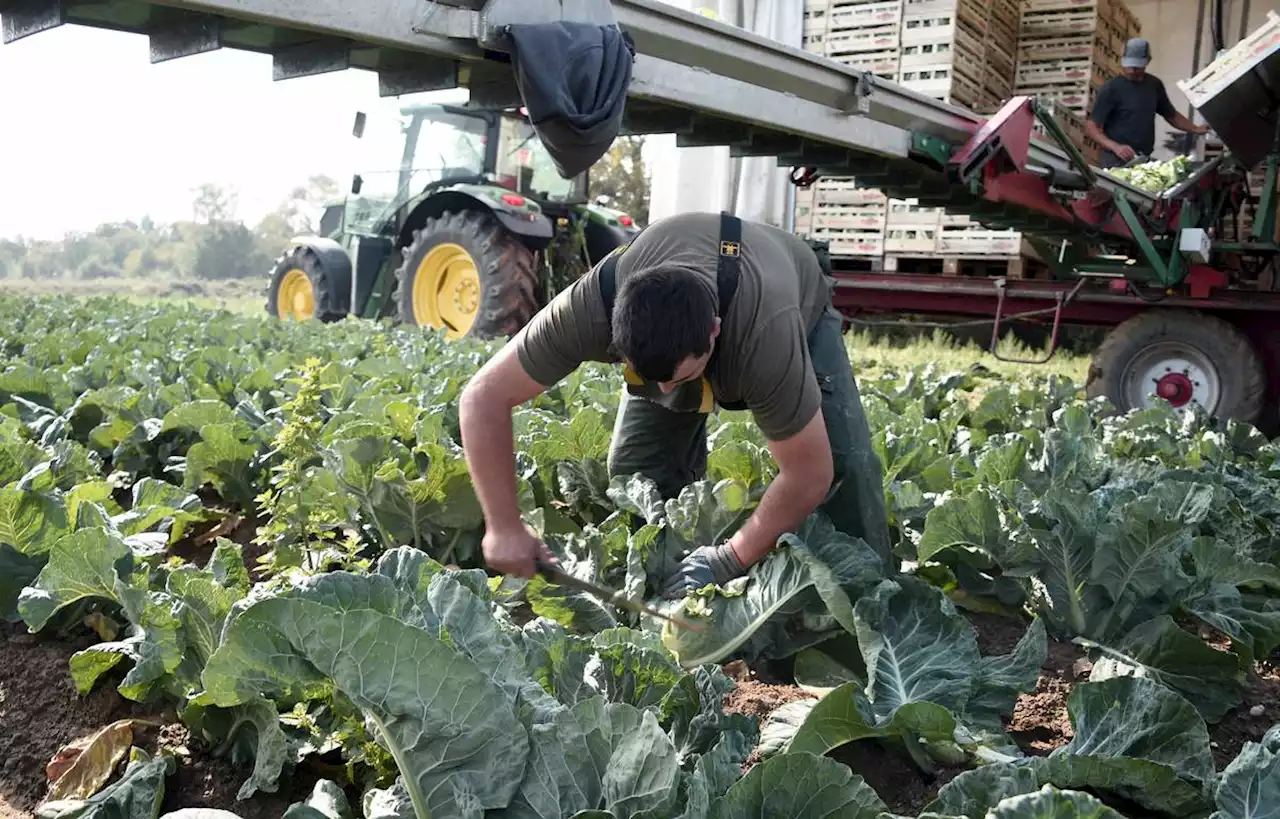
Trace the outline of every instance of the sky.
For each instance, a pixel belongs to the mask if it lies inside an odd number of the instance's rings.
[[[355,111],[385,116],[410,98],[379,99],[376,74],[356,69],[275,83],[270,56],[227,49],[152,65],[147,37],[68,25],[0,47],[0,237],[58,239],[70,231],[87,231],[104,222],[138,220],[147,215],[160,223],[190,218],[194,188],[208,182],[236,188],[238,217],[251,224],[278,206],[294,188],[323,172],[345,185],[353,172],[356,142],[350,135]],[[458,101],[466,91],[414,95],[413,100]]]

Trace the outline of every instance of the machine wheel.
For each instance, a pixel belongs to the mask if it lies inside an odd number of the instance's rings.
[[[1113,328],[1096,352],[1090,367],[1086,392],[1089,397],[1105,396],[1122,411],[1154,405],[1153,393],[1177,407],[1198,403],[1212,416],[1254,423],[1262,413],[1267,383],[1260,356],[1246,337],[1231,324],[1215,316],[1189,311],[1169,311],[1156,309],[1138,315]]]
[[[483,338],[514,335],[536,313],[538,276],[534,253],[487,212],[473,210],[446,213],[430,219],[413,234],[413,241],[403,251],[404,262],[397,272],[399,319],[411,325],[445,328],[448,340],[469,336]]]
[[[325,269],[316,253],[306,247],[295,247],[280,257],[274,266],[269,288],[266,310],[273,317],[299,321],[317,318],[323,321],[337,321],[346,313],[336,306],[343,303],[343,294],[338,288],[349,288],[349,282],[340,281]]]

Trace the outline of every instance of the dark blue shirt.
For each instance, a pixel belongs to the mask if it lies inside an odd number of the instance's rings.
[[[1134,81],[1123,75],[1112,78],[1100,90],[1090,116],[1108,138],[1122,145],[1127,145],[1140,154],[1151,155],[1154,149],[1155,137],[1155,116],[1170,117],[1176,113],[1162,81],[1148,72],[1141,81]]]

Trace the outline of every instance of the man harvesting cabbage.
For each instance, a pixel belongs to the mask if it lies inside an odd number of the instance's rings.
[[[643,473],[667,499],[705,475],[707,414],[716,406],[749,410],[765,436],[779,472],[749,520],[725,543],[702,544],[689,555],[661,591],[672,599],[709,583],[722,584],[743,574],[820,506],[843,532],[864,539],[889,561],[889,546],[881,476],[842,335],[842,320],[831,304],[831,280],[806,241],[770,226],[720,214],[692,213],[659,220],[556,297],[475,375],[460,397],[462,444],[487,525],[482,550],[491,569],[523,577],[534,575],[536,558],[551,559],[548,549],[522,522],[517,503],[511,412],[589,361],[623,363],[626,380],[608,460],[610,476]]]

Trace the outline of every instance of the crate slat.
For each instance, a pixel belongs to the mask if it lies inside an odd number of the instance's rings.
[[[1020,62],[1017,67],[1015,81],[1018,87],[1033,88],[1056,86],[1071,86],[1100,88],[1110,78],[1102,70],[1096,61],[1089,58],[1075,58],[1071,59],[1041,60]]]
[[[892,0],[892,2],[882,2],[832,7],[827,14],[829,31],[858,30],[892,25],[896,27],[901,22],[903,7],[901,0]]]
[[[1019,231],[957,229],[953,230],[945,228],[939,230],[937,245],[938,253],[949,256],[1019,256],[1029,251],[1029,247]]]
[[[858,53],[877,52],[898,48],[899,36],[897,24],[886,26],[877,26],[868,28],[837,31],[829,31],[824,37],[824,49],[826,54],[832,57]]]
[[[908,88],[923,94],[950,102],[954,101],[972,109],[979,103],[981,96],[981,87],[961,73],[953,71],[949,62],[901,70],[899,74],[898,82]]]
[[[980,83],[983,72],[983,50],[981,41],[962,28],[950,29],[948,36],[940,36],[926,41],[914,40],[909,44],[904,40],[902,47],[901,66],[903,72],[927,69],[932,66],[951,65],[955,71],[965,74],[969,78]]]

